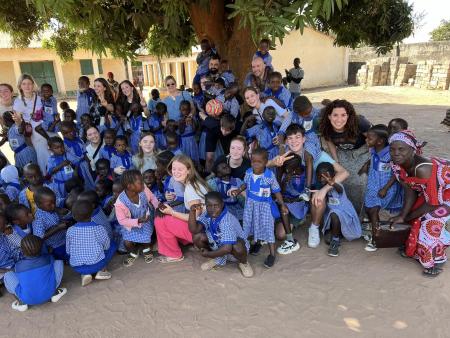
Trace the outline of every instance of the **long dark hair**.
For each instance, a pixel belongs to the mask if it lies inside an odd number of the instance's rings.
[[[97,78],[93,81],[96,82],[100,82],[105,88],[105,94],[104,92],[105,99],[108,103],[109,104],[114,104],[114,98],[111,88],[106,79],[102,78]],[[97,99],[98,101],[98,96]]]
[[[132,103],[138,103],[141,108],[141,112],[142,112],[142,108],[140,102],[140,96],[135,86],[128,80],[123,80],[119,85],[119,90],[117,98],[116,103],[124,108],[125,112],[125,114],[127,114],[129,109],[130,108]],[[132,88],[133,97],[131,103],[128,102],[128,98],[127,97],[123,92],[121,87],[124,83],[128,85]]]
[[[333,127],[329,118],[335,108],[344,108],[349,117],[345,126],[344,135],[347,139],[357,139],[359,132],[358,121],[358,117],[355,110],[353,105],[349,102],[345,100],[338,99],[331,102],[324,108],[322,118],[320,123],[319,128],[321,134],[326,140],[330,140],[333,132]]]

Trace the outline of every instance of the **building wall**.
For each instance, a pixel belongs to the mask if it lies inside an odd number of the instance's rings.
[[[0,83],[7,83],[11,85],[15,88],[17,83],[16,84],[17,80],[15,77],[13,66],[13,62],[4,61],[0,61]]]
[[[347,78],[347,62],[348,53],[347,48],[333,46],[333,38],[308,28],[305,28],[302,36],[300,31],[294,31],[285,37],[282,45],[278,42],[275,50],[270,51],[272,56],[274,69],[285,75],[284,70],[288,70],[293,67],[293,59],[298,56],[301,61],[301,66],[304,70],[305,76],[302,82],[302,88],[310,88],[335,85],[341,85],[345,83]]]
[[[127,79],[126,68],[122,59],[102,59],[103,74],[101,74],[102,76],[106,78],[108,72],[113,72],[114,76],[115,79],[119,82],[123,81],[123,80]]]

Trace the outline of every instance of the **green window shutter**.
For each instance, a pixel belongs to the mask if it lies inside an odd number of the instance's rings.
[[[80,59],[81,75],[93,75],[94,73],[92,60],[90,59]]]
[[[103,72],[102,61],[101,59],[97,59],[98,68],[99,72],[99,74],[104,74]]]

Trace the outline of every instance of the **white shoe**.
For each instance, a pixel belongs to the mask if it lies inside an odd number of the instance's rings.
[[[11,306],[13,310],[20,311],[18,312],[23,312],[28,310],[28,305],[26,304],[21,303],[19,300],[15,300],[12,304]]]
[[[320,239],[319,228],[317,227],[310,226],[309,228],[308,243],[308,247],[312,248],[316,248],[320,243]]]
[[[97,280],[107,280],[111,278],[111,273],[106,270],[101,270],[96,273],[95,278]]]
[[[93,275],[88,274],[90,275],[82,275],[81,278],[81,284],[83,287],[91,283],[93,279],[92,276]]]
[[[201,264],[201,270],[204,271],[208,271],[214,269],[217,265],[215,259],[211,259]]]
[[[65,288],[57,288],[55,295],[54,294],[51,298],[51,302],[54,303],[58,302],[67,292],[67,289]]]
[[[365,251],[372,252],[373,252],[377,251],[377,247],[373,244],[370,242],[366,245],[365,250]]]
[[[283,244],[279,247],[277,249],[277,253],[278,253],[282,255],[287,255],[299,250],[300,249],[300,245],[296,240],[290,241],[292,240],[285,240]]]

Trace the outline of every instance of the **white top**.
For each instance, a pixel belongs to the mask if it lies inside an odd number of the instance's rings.
[[[132,157],[132,162],[134,167],[142,173],[144,173],[146,170],[151,169],[155,170],[156,168],[156,160],[155,155],[151,155],[149,156],[144,155],[142,167],[139,166],[139,164],[140,160],[138,155],[137,154]]]
[[[195,200],[201,200],[202,203],[206,202],[205,201],[204,195],[208,192],[207,188],[203,186],[201,186],[201,192],[204,196],[199,195],[191,184],[187,184],[185,187],[184,195],[184,199],[185,207],[189,212],[190,208],[189,203]]]
[[[14,101],[13,105],[13,109],[14,111],[22,113],[23,119],[26,122],[30,122],[34,104],[34,96],[30,99],[24,99],[26,104],[26,106],[24,103],[21,97],[19,95]],[[38,97],[36,101],[35,111],[38,111],[43,109],[42,102],[40,98]]]
[[[0,104],[0,116],[3,117],[3,114],[8,111],[13,111],[14,98],[13,97],[12,104],[13,105],[7,106],[6,106],[2,104]]]
[[[86,147],[86,149],[87,155],[90,160],[91,169],[94,171],[95,171],[95,163],[100,157],[101,149],[98,151],[95,158],[93,158],[93,156],[97,148],[97,146],[93,146],[90,142]],[[100,146],[102,148],[103,146],[103,142]]]
[[[277,104],[274,100],[268,98],[265,102],[261,102],[259,109],[255,108],[253,110],[253,115],[256,115],[257,121],[261,122],[262,117],[264,109],[269,106],[271,106],[276,110],[277,116],[274,122],[278,122],[280,123],[284,120],[283,116],[288,110],[285,108],[283,108]]]
[[[300,67],[298,68],[293,68],[289,70],[289,72],[292,77],[299,78],[303,78],[304,76],[304,70]],[[298,84],[293,81],[292,80],[289,84],[289,88],[290,92],[295,93],[300,93],[301,85],[301,83]]]

